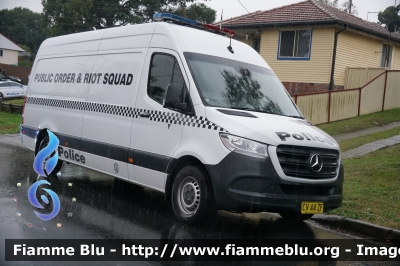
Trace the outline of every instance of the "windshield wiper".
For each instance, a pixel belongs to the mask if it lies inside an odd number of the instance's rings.
[[[251,108],[243,107],[228,107],[231,109],[243,110],[247,110],[254,111],[250,109]]]
[[[245,107],[234,107],[230,106],[232,107],[228,107],[232,109],[243,110],[255,112],[265,113],[269,114],[285,116],[293,118],[303,119],[304,120],[305,118],[300,116],[290,115],[284,115],[280,114],[265,110],[260,110],[252,109]]]
[[[294,118],[303,119],[304,121],[305,118],[300,116],[290,115],[286,116],[289,117]]]
[[[252,109],[244,107],[243,108],[239,107],[228,107],[232,109],[245,110],[255,112],[265,113],[272,114],[277,114],[269,111],[263,110]]]

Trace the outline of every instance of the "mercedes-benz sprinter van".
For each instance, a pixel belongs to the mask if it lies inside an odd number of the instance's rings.
[[[165,21],[68,35],[47,39],[38,51],[29,81],[21,131],[22,143],[36,153],[48,142],[47,129],[59,138],[59,162],[53,173],[59,171],[63,161],[92,169],[135,184],[162,192],[170,203],[177,218],[187,223],[195,223],[209,218],[218,210],[253,212],[278,212],[282,217],[303,220],[317,213],[327,212],[342,205],[343,170],[339,147],[334,139],[306,121],[278,78],[259,54],[248,45],[213,32],[200,29],[201,25],[179,25]],[[220,32],[231,34],[228,29]]]

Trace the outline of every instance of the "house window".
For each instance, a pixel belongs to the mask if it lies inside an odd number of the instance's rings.
[[[252,47],[259,53],[260,53],[260,38],[255,38],[253,39],[253,43]]]
[[[391,68],[391,64],[392,54],[393,47],[389,45],[383,44],[382,51],[381,63],[381,67],[387,68]]]
[[[3,57],[3,50],[0,49],[0,57]]]
[[[311,47],[312,35],[312,30],[296,30],[294,31],[280,31],[278,53],[278,60],[309,60],[310,58]]]

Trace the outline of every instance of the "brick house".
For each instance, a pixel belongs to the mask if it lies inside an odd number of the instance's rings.
[[[223,21],[223,27],[235,30],[235,38],[248,44],[258,51],[275,72],[291,94],[310,92],[316,92],[339,89],[343,89],[345,84],[346,68],[382,68],[400,70],[400,34],[395,35],[376,23],[369,22],[332,7],[313,0],[305,1],[265,11],[258,11]]]

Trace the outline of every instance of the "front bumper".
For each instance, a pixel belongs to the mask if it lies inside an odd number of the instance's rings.
[[[273,212],[289,211],[300,212],[301,204],[302,201],[316,201],[324,203],[324,212],[340,207],[342,203],[342,192],[344,176],[343,165],[340,165],[339,174],[337,178],[333,181],[325,183],[312,184],[282,180],[277,173],[270,158],[262,159],[255,158],[232,152],[216,165],[206,165],[209,174],[213,185],[214,195],[218,209],[237,211],[254,212],[266,211]]]

